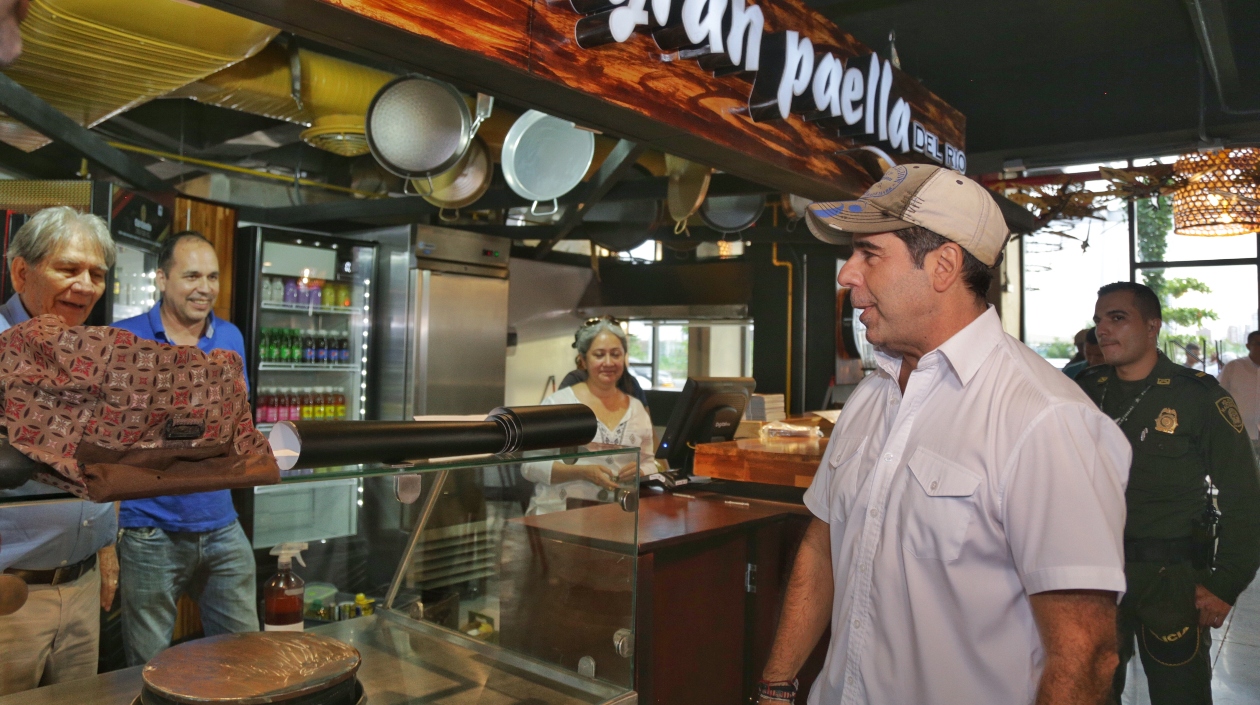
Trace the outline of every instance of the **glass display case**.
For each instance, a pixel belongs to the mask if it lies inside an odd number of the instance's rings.
[[[342,511],[352,535],[311,541],[303,554],[306,565],[292,567],[306,582],[305,629],[341,640],[360,650],[363,660],[359,675],[366,697],[362,705],[400,705],[417,703],[633,703],[638,487],[632,482],[611,491],[581,481],[554,486],[545,481],[553,468],[598,464],[614,470],[639,459],[636,448],[592,445],[577,448],[431,460],[395,466],[371,464],[285,474],[279,486],[299,490],[331,482],[350,484],[358,498],[352,511],[320,505],[317,493],[290,492],[285,510],[297,517],[307,513]],[[25,702],[53,701],[129,704],[141,688],[139,667],[98,675],[98,683],[63,684],[27,693]],[[259,587],[277,571],[276,557],[258,543],[259,527],[254,527]],[[33,501],[70,501],[64,496],[0,497],[0,509]],[[542,493],[562,498],[543,509],[533,498]]]

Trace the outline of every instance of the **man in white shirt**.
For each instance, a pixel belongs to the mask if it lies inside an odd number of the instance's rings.
[[[1116,601],[1125,588],[1122,539],[1130,448],[1122,433],[1071,381],[1002,329],[997,313],[985,304],[985,294],[1009,233],[990,193],[961,174],[937,167],[911,164],[892,168],[857,201],[813,204],[806,221],[818,238],[838,244],[852,239],[854,253],[839,273],[877,351],[878,370],[859,385],[848,401],[804,502],[815,516],[798,552],[772,651],[759,686],[762,704],[792,699],[795,676],[826,627],[832,630],[827,660],[809,695],[809,704],[1101,704],[1107,699],[1116,662]]]
[[[1233,398],[1237,404],[1254,449],[1260,458],[1260,331],[1252,331],[1247,338],[1248,355],[1231,361],[1224,366],[1219,378],[1220,384]]]

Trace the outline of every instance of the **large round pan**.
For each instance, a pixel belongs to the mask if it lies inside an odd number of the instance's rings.
[[[713,230],[726,234],[738,233],[754,225],[763,213],[766,199],[762,194],[708,197],[700,207],[699,214],[704,223]]]
[[[552,201],[552,213],[558,208],[557,199],[570,191],[580,183],[591,165],[595,149],[594,133],[579,129],[573,123],[530,109],[515,122],[506,135],[501,155],[501,166],[507,184],[518,195],[533,202],[530,210],[538,216],[537,204]]]
[[[474,138],[464,156],[454,167],[447,171],[432,177],[432,193],[422,196],[427,202],[444,209],[460,209],[471,205],[481,198],[491,185],[493,170],[489,149],[481,138]],[[425,182],[413,181],[413,186],[422,194],[429,184]]]
[[[384,85],[370,103],[366,119],[366,136],[371,153],[386,170],[405,179],[428,179],[452,168],[465,154],[473,135],[473,119],[464,97],[450,84],[417,75],[405,75],[397,78]]]

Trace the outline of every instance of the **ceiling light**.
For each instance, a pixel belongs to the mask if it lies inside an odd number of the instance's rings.
[[[1260,231],[1260,186],[1256,183],[1260,173],[1260,150],[1248,148],[1232,148],[1203,153],[1193,153],[1180,156],[1174,166],[1174,173],[1185,185],[1175,191],[1173,197],[1174,232],[1181,235],[1208,236],[1232,236]]]

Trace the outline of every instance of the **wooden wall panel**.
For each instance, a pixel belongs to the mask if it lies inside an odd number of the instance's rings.
[[[224,320],[231,320],[233,289],[233,272],[237,216],[236,209],[199,200],[180,197],[175,200],[175,214],[171,233],[187,230],[197,230],[214,244],[220,268],[220,290],[214,311],[216,315]]]
[[[523,69],[528,65],[529,26],[533,0],[445,0],[437,2],[425,0],[323,0],[330,4],[383,23],[453,46],[473,50],[495,60]]]

